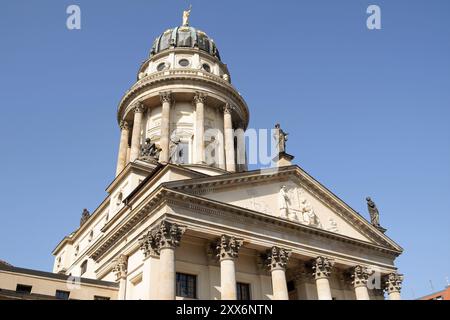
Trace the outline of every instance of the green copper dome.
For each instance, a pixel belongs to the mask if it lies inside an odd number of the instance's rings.
[[[220,60],[219,52],[214,42],[202,31],[189,26],[183,26],[167,30],[157,38],[154,41],[150,55],[150,57],[156,54],[165,50],[178,47],[181,48],[197,48],[205,52],[206,52]]]

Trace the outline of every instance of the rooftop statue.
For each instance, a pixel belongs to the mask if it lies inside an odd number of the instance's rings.
[[[88,220],[90,216],[90,212],[86,209],[83,209],[83,210],[80,221],[80,226],[81,226]]]
[[[158,160],[160,151],[157,147],[154,142],[152,142],[150,138],[146,138],[144,146],[141,149],[141,157],[144,158],[152,158],[156,160]]]
[[[380,223],[379,216],[379,212],[377,207],[370,197],[367,197],[366,199],[368,207],[369,215],[370,213],[371,224],[377,228],[379,230],[384,233],[387,230],[381,226]]]
[[[189,9],[184,11],[183,12],[183,22],[182,26],[189,26],[189,19],[192,7],[192,5],[190,5]]]
[[[274,137],[276,141],[277,145],[278,154],[285,153],[286,153],[286,142],[288,139],[288,133],[285,132],[281,129],[280,124],[276,124],[275,127]]]

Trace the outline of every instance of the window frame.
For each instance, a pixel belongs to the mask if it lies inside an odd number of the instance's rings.
[[[252,290],[251,289],[251,285],[250,283],[242,282],[236,282],[236,300],[245,301],[251,300],[252,296],[251,295]],[[249,291],[245,293],[248,294],[248,299],[243,299],[242,294],[242,288],[244,287]]]
[[[176,296],[177,296],[190,299],[198,299],[198,277],[196,274],[192,274],[181,272],[176,272]],[[194,294],[190,295],[189,284],[189,279],[193,279],[193,293]],[[182,286],[185,282],[186,286],[186,290],[187,294],[184,294]],[[181,277],[185,277],[185,279],[182,283],[181,281],[184,279],[180,279]]]
[[[55,298],[59,299],[60,300],[69,300],[70,295],[70,291],[61,290],[57,289],[55,292]],[[58,294],[63,294],[64,296],[65,297],[58,296]],[[66,295],[68,296],[65,296]]]
[[[17,283],[16,286],[16,290],[14,290],[18,293],[25,294],[31,294],[32,292],[32,286],[30,285],[23,284]],[[22,288],[22,290],[19,290],[19,288]]]

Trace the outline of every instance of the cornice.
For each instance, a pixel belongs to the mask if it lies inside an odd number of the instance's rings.
[[[339,241],[343,243],[347,243],[392,255],[397,257],[400,252],[379,245],[337,234],[324,230],[315,228],[298,223],[262,213],[228,204],[166,188],[162,183],[154,192],[141,201],[140,205],[128,213],[127,217],[112,229],[101,241],[91,248],[87,254],[97,262],[116,244],[120,242],[133,227],[147,217],[153,212],[159,209],[164,205],[174,205],[181,206],[199,213],[207,213],[222,216],[233,215],[233,220],[238,220],[245,223],[251,222],[249,219],[255,219],[265,223],[269,223],[280,228],[280,232],[284,232],[288,229],[300,230],[304,232]]]
[[[283,167],[277,168],[277,170],[270,169],[250,171],[239,173],[234,173],[224,176],[216,176],[192,180],[181,183],[177,181],[166,183],[166,187],[177,189],[195,195],[201,195],[225,188],[234,188],[236,184],[260,182],[265,182],[276,179],[292,177],[295,177],[299,182],[304,187],[324,204],[368,238],[373,239],[379,243],[401,253],[403,249],[391,239],[372,226],[367,220],[354,210],[338,197],[321,184],[297,165]]]
[[[122,120],[121,116],[132,101],[149,88],[154,89],[155,86],[166,84],[175,80],[188,80],[189,82],[196,81],[206,83],[214,87],[225,91],[225,96],[233,97],[238,103],[241,116],[247,124],[249,120],[249,112],[248,107],[244,99],[232,85],[218,76],[200,71],[202,70],[183,68],[185,69],[172,69],[154,73],[147,76],[136,82],[125,94],[119,103],[117,115],[118,123]],[[194,89],[192,93],[196,93]]]

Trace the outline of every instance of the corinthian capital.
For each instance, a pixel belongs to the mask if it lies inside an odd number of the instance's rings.
[[[243,243],[242,239],[239,239],[231,236],[223,235],[222,235],[218,241],[216,247],[217,256],[218,256],[220,260],[230,259],[234,259],[238,257],[238,252]]]
[[[366,286],[368,281],[368,278],[370,274],[367,268],[363,266],[357,265],[351,271],[352,285],[353,283],[354,287]]]
[[[127,274],[127,271],[128,257],[124,255],[120,255],[115,261],[115,264],[113,270],[116,276],[116,281],[126,278]]]
[[[196,92],[194,96],[194,103],[205,103],[207,96],[207,94],[202,92]]]
[[[315,279],[326,278],[328,278],[331,274],[331,270],[334,264],[334,263],[331,259],[324,257],[320,256],[313,260],[313,264],[312,267],[314,272],[313,273]]]
[[[266,252],[266,264],[270,270],[271,271],[278,269],[286,269],[286,268],[291,252],[290,250],[281,248],[275,246]]]
[[[172,97],[171,92],[160,92],[160,97],[161,103],[166,103],[166,102],[170,103],[172,101]]]
[[[129,128],[128,122],[127,121],[121,120],[119,126],[121,130],[128,130]]]
[[[228,102],[224,105],[223,109],[224,113],[228,113],[227,114],[231,113],[231,111],[235,108]]]
[[[186,229],[185,225],[184,227],[177,224],[166,221],[162,221],[157,228],[157,232],[159,239],[159,243],[160,249],[167,248],[174,248],[179,246],[180,240]]]
[[[143,251],[144,255],[145,259],[146,258],[153,255],[159,255],[159,241],[157,233],[155,230],[150,230],[141,238],[139,240],[140,249]]]
[[[387,275],[384,280],[385,288],[385,290],[388,294],[396,292],[400,292],[401,290],[403,278],[404,278],[403,275],[394,272]]]
[[[140,113],[144,112],[145,108],[145,107],[142,102],[137,102],[133,107],[134,112],[136,113]]]

